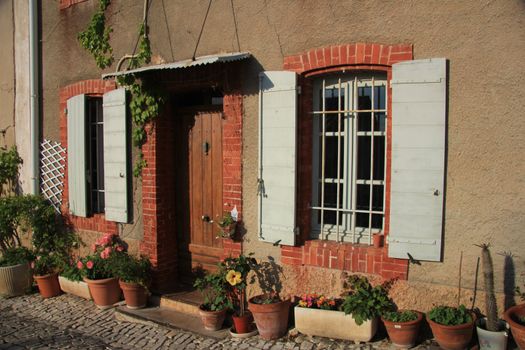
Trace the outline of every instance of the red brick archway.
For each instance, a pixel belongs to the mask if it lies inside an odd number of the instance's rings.
[[[375,248],[371,246],[309,239],[309,235],[311,211],[309,207],[311,188],[311,165],[312,151],[311,147],[312,131],[312,124],[307,122],[307,115],[312,109],[312,90],[310,78],[327,73],[359,70],[368,71],[383,71],[387,73],[387,80],[391,80],[391,64],[413,59],[413,48],[411,44],[389,45],[370,43],[356,43],[354,44],[337,45],[321,48],[316,48],[300,54],[285,57],[283,68],[299,74],[302,93],[300,97],[298,122],[299,128],[299,142],[301,146],[299,157],[298,180],[299,184],[297,221],[301,232],[300,246],[295,247],[283,246],[281,250],[281,263],[295,265],[306,265],[358,272],[376,274],[386,278],[397,277],[403,279],[407,279],[408,267],[407,260],[389,258],[386,245],[381,248]],[[391,127],[387,131],[387,165],[385,215],[385,235],[388,235],[389,225],[390,193]],[[391,101],[389,97],[387,108],[391,116]],[[391,96],[391,87],[387,95]]]

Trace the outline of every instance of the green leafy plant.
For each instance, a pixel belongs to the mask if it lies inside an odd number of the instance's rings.
[[[216,222],[216,223],[219,228],[219,232],[218,237],[225,238],[231,238],[235,232],[236,222],[229,211],[225,211],[222,217],[218,218]]]
[[[472,317],[464,305],[460,305],[459,307],[441,306],[437,306],[432,309],[428,314],[429,319],[435,322],[443,325],[450,326],[459,325],[467,323],[472,322]]]
[[[247,277],[253,266],[256,262],[254,258],[250,257],[254,254],[249,252],[248,256],[242,255],[238,257],[229,257],[219,264],[219,270],[225,275],[227,291],[227,295],[234,310],[239,316],[243,316],[245,312],[246,294],[246,289],[248,284]]]
[[[386,320],[392,322],[401,323],[413,321],[417,320],[418,316],[418,315],[415,311],[409,310],[405,310],[403,311],[390,311],[386,312],[381,316]]]
[[[117,252],[114,259],[114,269],[116,277],[125,282],[130,283],[136,283],[146,288],[147,288],[151,278],[151,261],[145,256],[136,257],[123,251],[124,252]]]
[[[385,312],[393,309],[393,303],[388,295],[390,289],[394,281],[390,280],[382,284],[373,287],[365,276],[352,275],[348,278],[347,285],[349,285],[350,291],[344,298],[341,308],[346,314],[351,314],[357,325],[361,325],[364,322],[379,316]]]
[[[99,7],[96,13],[92,17],[88,27],[83,31],[78,34],[78,40],[82,47],[91,53],[95,60],[98,67],[103,69],[111,65],[113,61],[112,48],[109,42],[109,38],[112,31],[112,27],[106,27],[106,21],[105,12],[111,0],[99,0]]]
[[[34,256],[32,252],[27,248],[19,246],[21,247],[17,247],[9,248],[2,252],[2,256],[0,258],[0,267],[12,266],[27,263],[33,260]]]
[[[68,279],[68,280],[77,282],[82,281],[82,273],[78,266],[70,264],[66,264],[62,266],[62,271],[61,269],[60,276],[61,276]],[[83,265],[80,261],[80,266],[82,267]]]
[[[202,277],[195,280],[194,287],[198,289],[203,295],[204,301],[202,308],[207,311],[218,311],[226,309],[231,309],[233,306],[227,294],[227,285],[226,276],[223,270],[220,270],[214,273],[209,272]]]
[[[0,148],[0,195],[4,195],[10,192],[13,192],[18,176],[19,168],[23,162],[22,158],[18,154],[16,146],[12,146],[10,149],[4,148]]]
[[[33,271],[33,275],[42,276],[50,274],[57,272],[62,265],[62,261],[56,254],[50,253],[43,254],[35,254],[35,260],[31,262],[31,267]]]

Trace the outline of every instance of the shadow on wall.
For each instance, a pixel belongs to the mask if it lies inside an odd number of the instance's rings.
[[[283,274],[283,270],[281,266],[277,264],[274,258],[268,255],[268,261],[262,261],[252,268],[255,274],[253,274],[250,283],[254,283],[256,277],[258,281],[259,286],[264,294],[271,294],[275,292],[278,296],[282,289],[281,275]]]
[[[504,256],[504,265],[503,269],[504,277],[504,292],[505,296],[504,305],[504,311],[513,306],[516,305],[514,297],[515,293],[516,286],[515,279],[515,272],[514,259],[513,261],[514,255],[510,252],[504,252],[500,254]]]

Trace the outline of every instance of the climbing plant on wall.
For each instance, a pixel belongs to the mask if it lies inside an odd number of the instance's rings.
[[[117,78],[117,82],[120,86],[124,86],[131,94],[131,98],[129,106],[133,123],[132,140],[139,153],[133,169],[134,176],[140,177],[147,164],[142,151],[142,147],[147,140],[146,126],[158,116],[161,108],[165,100],[163,92],[149,84],[143,79],[134,74],[128,74]],[[97,63],[97,66],[102,69],[108,66],[113,62],[112,49],[109,43],[109,35],[113,29],[105,27],[105,11],[111,0],[99,0],[99,9],[93,17],[91,22],[87,29],[79,34],[78,38],[82,46],[92,53]],[[128,69],[134,69],[150,62],[151,58],[151,48],[149,39],[147,34],[148,28],[144,21],[139,28],[139,33],[138,52],[130,57]]]
[[[112,31],[112,27],[106,27],[105,11],[111,0],[99,0],[99,6],[97,12],[93,15],[87,28],[83,31],[79,33],[77,37],[82,47],[89,51],[93,56],[99,68],[103,69],[111,65],[113,61],[113,54],[111,45],[109,43],[109,36]]]

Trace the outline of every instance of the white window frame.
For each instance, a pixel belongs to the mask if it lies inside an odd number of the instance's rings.
[[[382,232],[385,226],[384,217],[385,211],[387,155],[388,101],[388,89],[386,72],[369,72],[371,73],[343,74],[336,77],[327,77],[316,80],[313,85],[313,113],[312,192],[312,204],[311,238],[327,239],[345,242],[371,244],[373,234]],[[370,110],[358,110],[358,97],[359,87],[383,86],[385,93],[384,108],[380,109],[373,105]],[[320,149],[326,149],[326,137],[338,137],[337,147],[339,155],[342,149],[345,155],[341,163],[341,156],[337,156],[337,178],[327,178],[324,173],[325,152],[321,152],[321,159],[317,159]],[[371,136],[370,171],[370,179],[357,179],[357,142],[359,136]],[[384,137],[384,169],[383,180],[374,180],[374,144],[373,139],[376,135]],[[329,208],[324,206],[324,186],[321,186],[321,194],[318,188],[321,182],[341,184],[343,188],[337,187],[336,208]],[[357,185],[370,185],[369,210],[358,210],[356,196]],[[338,110],[326,111],[325,100],[325,93],[328,88],[336,88],[338,92]],[[374,184],[383,186],[383,210],[377,211],[372,210],[373,202],[372,197]],[[370,112],[370,131],[358,131],[357,117],[359,112]],[[338,131],[325,132],[327,114],[338,116]],[[356,222],[356,213],[365,213],[369,215],[369,227],[357,227]],[[384,113],[383,131],[374,130],[375,113]],[[336,211],[336,225],[324,223],[324,211]],[[382,222],[381,229],[372,228],[372,215],[382,215]],[[375,100],[375,89],[371,88],[371,99],[373,104]],[[339,222],[339,213],[351,213],[347,215],[342,215],[342,222]],[[352,96],[352,98],[341,99],[341,91],[346,96]],[[321,223],[319,224],[317,214],[321,211]],[[343,130],[347,130],[352,136],[348,137]],[[319,95],[322,90],[322,106]],[[318,125],[322,124],[321,131]],[[317,118],[322,118],[320,123]],[[322,163],[320,168],[319,161]]]

